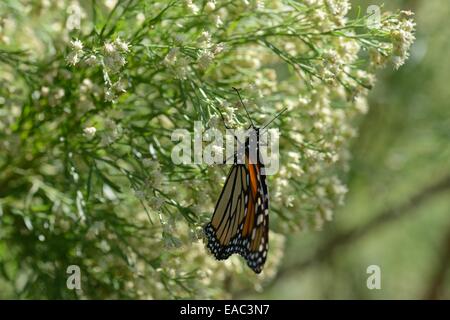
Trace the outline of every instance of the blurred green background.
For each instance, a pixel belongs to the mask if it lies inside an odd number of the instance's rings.
[[[348,177],[349,191],[345,205],[336,213],[334,220],[318,232],[310,231],[288,238],[286,252],[279,275],[262,293],[236,292],[235,297],[242,298],[299,299],[450,299],[450,92],[449,88],[450,70],[450,30],[449,26],[450,2],[439,0],[417,1],[389,1],[384,4],[385,8],[411,10],[416,13],[417,33],[410,60],[397,72],[387,70],[381,74],[375,89],[371,93],[370,112],[360,125],[360,135],[353,143],[352,152],[353,157]],[[368,290],[366,283],[369,276],[366,271],[369,265],[378,265],[381,270],[381,290]],[[354,11],[359,4],[364,12],[369,5],[384,3],[372,0],[368,1],[354,1]]]

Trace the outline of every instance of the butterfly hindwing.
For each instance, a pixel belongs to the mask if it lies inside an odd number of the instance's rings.
[[[248,217],[253,216],[252,218],[248,218],[249,225],[244,225],[244,231],[250,230],[249,237],[250,241],[247,245],[248,252],[246,257],[247,263],[256,273],[261,272],[267,256],[268,246],[268,222],[269,224],[268,213],[269,204],[268,193],[265,175],[261,175],[261,166],[258,164],[249,164],[250,181],[252,181],[252,172],[255,172],[255,188],[250,187],[249,191],[251,202],[249,202],[249,206]]]

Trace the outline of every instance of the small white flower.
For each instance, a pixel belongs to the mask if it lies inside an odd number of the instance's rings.
[[[76,51],[82,51],[83,49],[83,43],[78,39],[75,40],[70,42],[71,44],[72,49]]]
[[[144,13],[141,12],[136,15],[136,19],[139,24],[141,24],[145,21],[146,17],[145,17]]]
[[[355,107],[357,111],[363,114],[365,114],[368,112],[369,108],[368,104],[366,99],[360,96],[357,96],[355,99]]]
[[[118,0],[105,0],[104,5],[105,3],[105,6],[109,9],[113,9],[115,5],[116,5]]]
[[[284,203],[286,207],[293,207],[294,205],[294,203],[295,197],[291,195],[287,196],[284,200]]]
[[[116,52],[116,49],[113,43],[108,42],[104,44],[104,50],[106,54],[112,54]]]
[[[45,86],[41,88],[41,90],[42,96],[46,97],[49,93],[50,91],[51,90],[47,87]]]
[[[85,91],[92,90],[93,86],[93,82],[88,78],[84,78],[82,82],[82,86],[84,87]]]
[[[94,85],[91,80],[92,79],[86,78],[85,78],[81,84],[80,87],[80,92],[87,93],[87,92],[91,92],[94,87]]]
[[[211,36],[209,32],[207,31],[203,31],[197,41],[201,44],[202,48],[206,48],[210,47],[211,41]]]
[[[264,0],[257,0],[256,3],[256,9],[258,10],[262,10],[266,7],[265,6]]]
[[[83,129],[85,135],[89,138],[93,138],[95,136],[96,132],[96,128],[94,127],[86,127],[85,129],[84,127],[84,131]]]
[[[212,18],[214,19],[214,23],[216,27],[219,27],[223,25],[223,23],[222,19],[220,15],[216,15]]]
[[[221,43],[219,43],[215,45],[212,50],[214,55],[215,55],[219,54],[225,50],[225,44]]]
[[[226,115],[231,118],[235,116],[236,112],[238,109],[230,104],[229,103],[225,103],[224,102],[225,106]]]
[[[114,45],[120,50],[124,52],[129,52],[129,47],[130,47],[129,43],[122,41],[119,37],[114,41]]]
[[[393,65],[395,70],[397,70],[404,64],[405,60],[403,57],[399,56],[393,56],[392,61]]]
[[[41,96],[41,92],[37,90],[33,92],[32,95],[31,94],[33,100],[39,100],[40,96]]]
[[[414,12],[407,10],[408,11],[404,10],[401,10],[403,11],[399,12],[407,17],[411,17],[415,15]]]
[[[168,66],[169,65],[173,65],[176,63],[179,50],[179,48],[177,47],[173,48],[172,47],[164,59],[164,64]]]
[[[121,52],[125,52],[125,49],[128,50],[128,44],[123,42],[119,38],[119,42],[122,47],[119,52],[118,49],[117,38],[115,43],[108,42],[104,44],[103,48],[105,55],[103,60],[105,65],[108,70],[108,72],[115,73],[119,72],[126,63],[126,59],[122,56]]]
[[[204,70],[208,68],[212,61],[214,57],[213,53],[211,51],[207,50],[203,50],[203,51],[197,62],[200,68]]]
[[[65,90],[62,88],[58,88],[60,89],[56,90],[55,94],[55,98],[58,99],[62,99],[65,95]]]
[[[195,4],[191,1],[193,0],[185,0],[186,5],[188,8],[193,14],[197,14],[199,11],[199,7]]]
[[[205,6],[205,11],[207,12],[211,12],[215,10],[215,1],[208,1]]]
[[[71,51],[66,58],[67,63],[72,66],[75,66],[79,61],[79,55],[77,51]]]

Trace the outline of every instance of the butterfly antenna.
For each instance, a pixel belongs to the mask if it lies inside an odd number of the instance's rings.
[[[269,126],[272,122],[278,118],[286,111],[287,111],[287,107],[285,108],[279,112],[260,130],[262,130]]]
[[[237,88],[233,87],[233,88],[237,93],[241,103],[243,106],[249,119],[251,123],[251,125],[254,129],[255,128],[254,124],[245,105],[246,104],[244,104],[239,91]]]

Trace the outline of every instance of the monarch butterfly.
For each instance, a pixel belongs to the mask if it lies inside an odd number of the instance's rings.
[[[256,273],[260,273],[264,266],[268,252],[269,230],[269,196],[264,167],[259,149],[260,145],[260,133],[262,129],[255,127],[246,109],[256,141],[252,141],[252,137],[245,140],[245,152],[244,157],[245,161],[241,164],[237,162],[237,154],[234,155],[234,163],[228,175],[216,206],[210,223],[205,226],[204,230],[207,240],[207,246],[217,260],[225,260],[232,254],[237,253],[244,257],[249,267]],[[233,88],[237,93],[242,104],[245,108],[238,90]],[[268,124],[281,114],[284,110],[272,119]],[[256,154],[256,160],[251,156]]]

